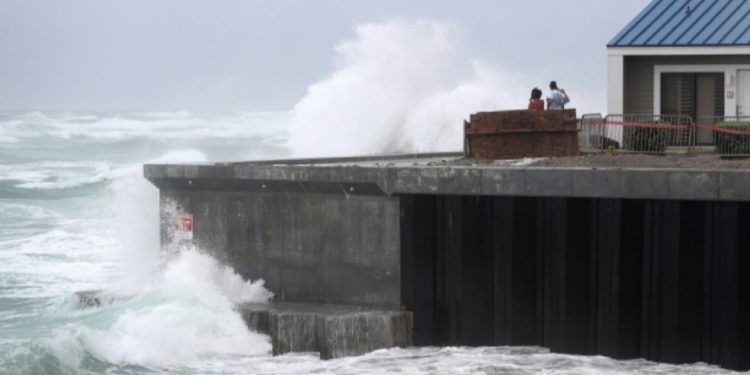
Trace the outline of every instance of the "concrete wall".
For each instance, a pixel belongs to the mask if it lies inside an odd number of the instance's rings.
[[[624,114],[654,114],[654,69],[656,65],[700,65],[723,64],[750,64],[750,56],[744,55],[720,56],[712,56],[626,56],[624,64]]]
[[[275,293],[276,301],[347,304],[393,308],[400,308],[399,198],[379,196],[354,196],[342,194],[288,193],[259,193],[232,191],[162,189],[162,241],[170,245],[173,220],[168,217],[170,200],[176,202],[184,212],[193,214],[195,243],[231,266],[245,278],[264,279],[268,288]]]
[[[410,162],[402,166],[236,166],[146,165],[145,174],[161,191],[177,190],[204,191],[242,191],[258,193],[274,191],[290,194],[308,194],[312,191],[322,194],[368,196],[392,196],[400,194],[474,195],[504,196],[559,197],[689,200],[750,201],[750,174],[743,170],[699,170],[652,168],[642,165],[638,167],[608,168],[579,167],[575,168],[535,167],[483,167],[440,165],[428,166]]]

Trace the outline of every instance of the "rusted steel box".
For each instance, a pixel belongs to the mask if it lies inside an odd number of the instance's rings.
[[[527,157],[540,157],[573,156],[579,154],[576,111],[575,109],[560,111],[529,111],[523,110],[488,112],[484,112],[471,115],[470,122],[465,122],[465,156],[470,158],[489,159],[513,159]]]

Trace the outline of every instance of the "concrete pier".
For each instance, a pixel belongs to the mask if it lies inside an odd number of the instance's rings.
[[[231,265],[245,277],[263,278],[276,296],[275,303],[338,304],[371,311],[412,312],[414,345],[536,345],[561,353],[600,354],[622,359],[641,358],[672,363],[706,362],[737,370],[750,370],[750,276],[742,270],[750,268],[750,170],[734,168],[739,164],[722,164],[729,168],[682,167],[690,162],[664,167],[664,159],[645,159],[636,166],[599,167],[587,165],[535,167],[532,161],[465,161],[458,153],[385,157],[275,161],[206,165],[146,165],[145,176],[160,188],[162,200],[162,239],[167,244],[174,240],[171,206],[194,217],[192,241]],[[387,314],[365,319],[357,313],[331,316],[329,321],[313,313],[291,314],[269,311],[266,319],[262,313],[245,313],[250,324],[267,325],[279,352],[317,348],[323,358],[360,353],[373,348],[401,344],[405,315],[386,326]],[[383,332],[396,327],[392,338],[368,332]]]

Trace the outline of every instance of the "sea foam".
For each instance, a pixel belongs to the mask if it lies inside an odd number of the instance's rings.
[[[241,317],[234,309],[235,304],[246,302],[265,302],[272,296],[263,286],[262,281],[245,281],[230,268],[221,265],[211,257],[195,249],[185,249],[167,265],[160,276],[141,289],[137,295],[108,308],[119,310],[103,327],[80,326],[73,329],[85,350],[99,360],[112,364],[133,364],[153,368],[162,368],[186,365],[208,356],[257,355],[269,353],[270,347],[267,337],[249,331]]]
[[[235,308],[236,304],[268,302],[272,295],[264,286],[262,280],[245,280],[230,267],[219,262],[206,251],[188,243],[167,250],[159,247],[159,203],[158,190],[142,177],[142,168],[134,166],[113,172],[114,217],[110,219],[114,228],[112,232],[118,240],[119,260],[115,271],[119,276],[106,285],[103,293],[113,297],[109,304],[95,310],[80,312],[85,316],[55,330],[53,337],[40,341],[45,353],[51,353],[57,358],[58,364],[74,372],[85,370],[90,362],[119,366],[140,366],[156,370],[186,366],[209,357],[253,356],[266,354],[271,350],[267,337],[250,331]],[[195,149],[172,150],[150,162],[206,162],[205,154]]]

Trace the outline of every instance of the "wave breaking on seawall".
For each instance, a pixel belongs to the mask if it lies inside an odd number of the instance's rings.
[[[309,87],[306,96],[296,104],[292,112],[293,117],[288,145],[296,157],[365,155],[388,153],[441,151],[456,151],[462,149],[463,120],[476,111],[515,108],[524,105],[528,94],[521,83],[520,77],[507,74],[495,65],[477,58],[467,59],[468,52],[459,30],[449,24],[426,20],[412,22],[401,20],[392,20],[388,22],[363,24],[355,27],[355,37],[336,46],[335,55],[337,70],[329,77]]]

